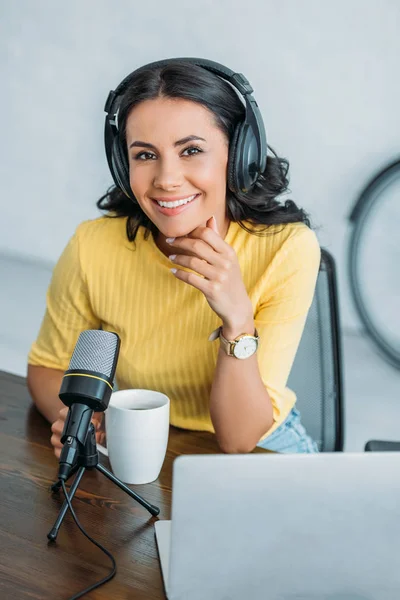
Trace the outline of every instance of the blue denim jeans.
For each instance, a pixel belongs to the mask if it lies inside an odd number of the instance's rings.
[[[293,408],[283,423],[269,436],[256,445],[266,449],[282,453],[317,453],[318,449],[317,445],[307,433],[304,427],[301,423],[301,419],[300,412],[295,408]]]

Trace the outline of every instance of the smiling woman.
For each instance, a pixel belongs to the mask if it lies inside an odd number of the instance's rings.
[[[171,399],[171,423],[177,427],[214,432],[223,452],[248,452],[258,444],[285,452],[316,452],[316,446],[301,426],[295,395],[286,385],[312,299],[319,265],[320,249],[305,212],[289,200],[279,201],[288,184],[288,163],[268,147],[263,121],[247,78],[216,63],[200,59],[170,59],[146,65],[127,76],[106,101],[105,139],[107,159],[115,184],[96,204],[108,213],[103,217],[80,224],[56,266],[47,299],[47,309],[40,332],[29,354],[28,380],[36,404],[52,423],[52,442],[58,455],[65,416],[56,397],[54,381],[66,368],[77,338],[83,329],[98,328],[117,332],[122,341],[116,376],[120,388],[158,389]]]

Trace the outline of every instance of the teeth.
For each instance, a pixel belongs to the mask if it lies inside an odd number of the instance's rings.
[[[157,204],[162,207],[173,208],[184,205],[185,204],[193,200],[197,195],[198,194],[195,194],[185,199],[180,200],[172,202],[167,202],[157,201]]]

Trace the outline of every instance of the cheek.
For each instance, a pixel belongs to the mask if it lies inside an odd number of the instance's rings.
[[[196,171],[197,184],[199,188],[204,188],[204,190],[220,189],[226,187],[227,177],[227,160],[215,159],[210,159],[212,160],[203,161]]]
[[[146,165],[146,169],[137,168],[136,169],[134,165],[130,167],[129,177],[130,185],[133,193],[141,205],[140,199],[144,197],[146,193],[152,186],[153,177],[151,173],[153,170]]]

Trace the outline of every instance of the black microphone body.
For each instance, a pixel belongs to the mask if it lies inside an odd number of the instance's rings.
[[[66,480],[70,470],[77,458],[79,451],[80,445],[84,446],[86,441],[92,416],[94,411],[84,404],[75,403],[71,407],[68,413],[61,439],[61,442],[64,444],[60,455],[59,464],[58,478]]]
[[[74,464],[81,449],[85,444],[94,410],[97,412],[106,411],[110,400],[120,345],[120,340],[117,334],[100,330],[88,330],[82,332],[79,337],[67,371],[64,375],[61,386],[59,396],[62,401],[69,409],[60,441],[64,444],[60,457],[58,479],[67,480],[71,468]]]

